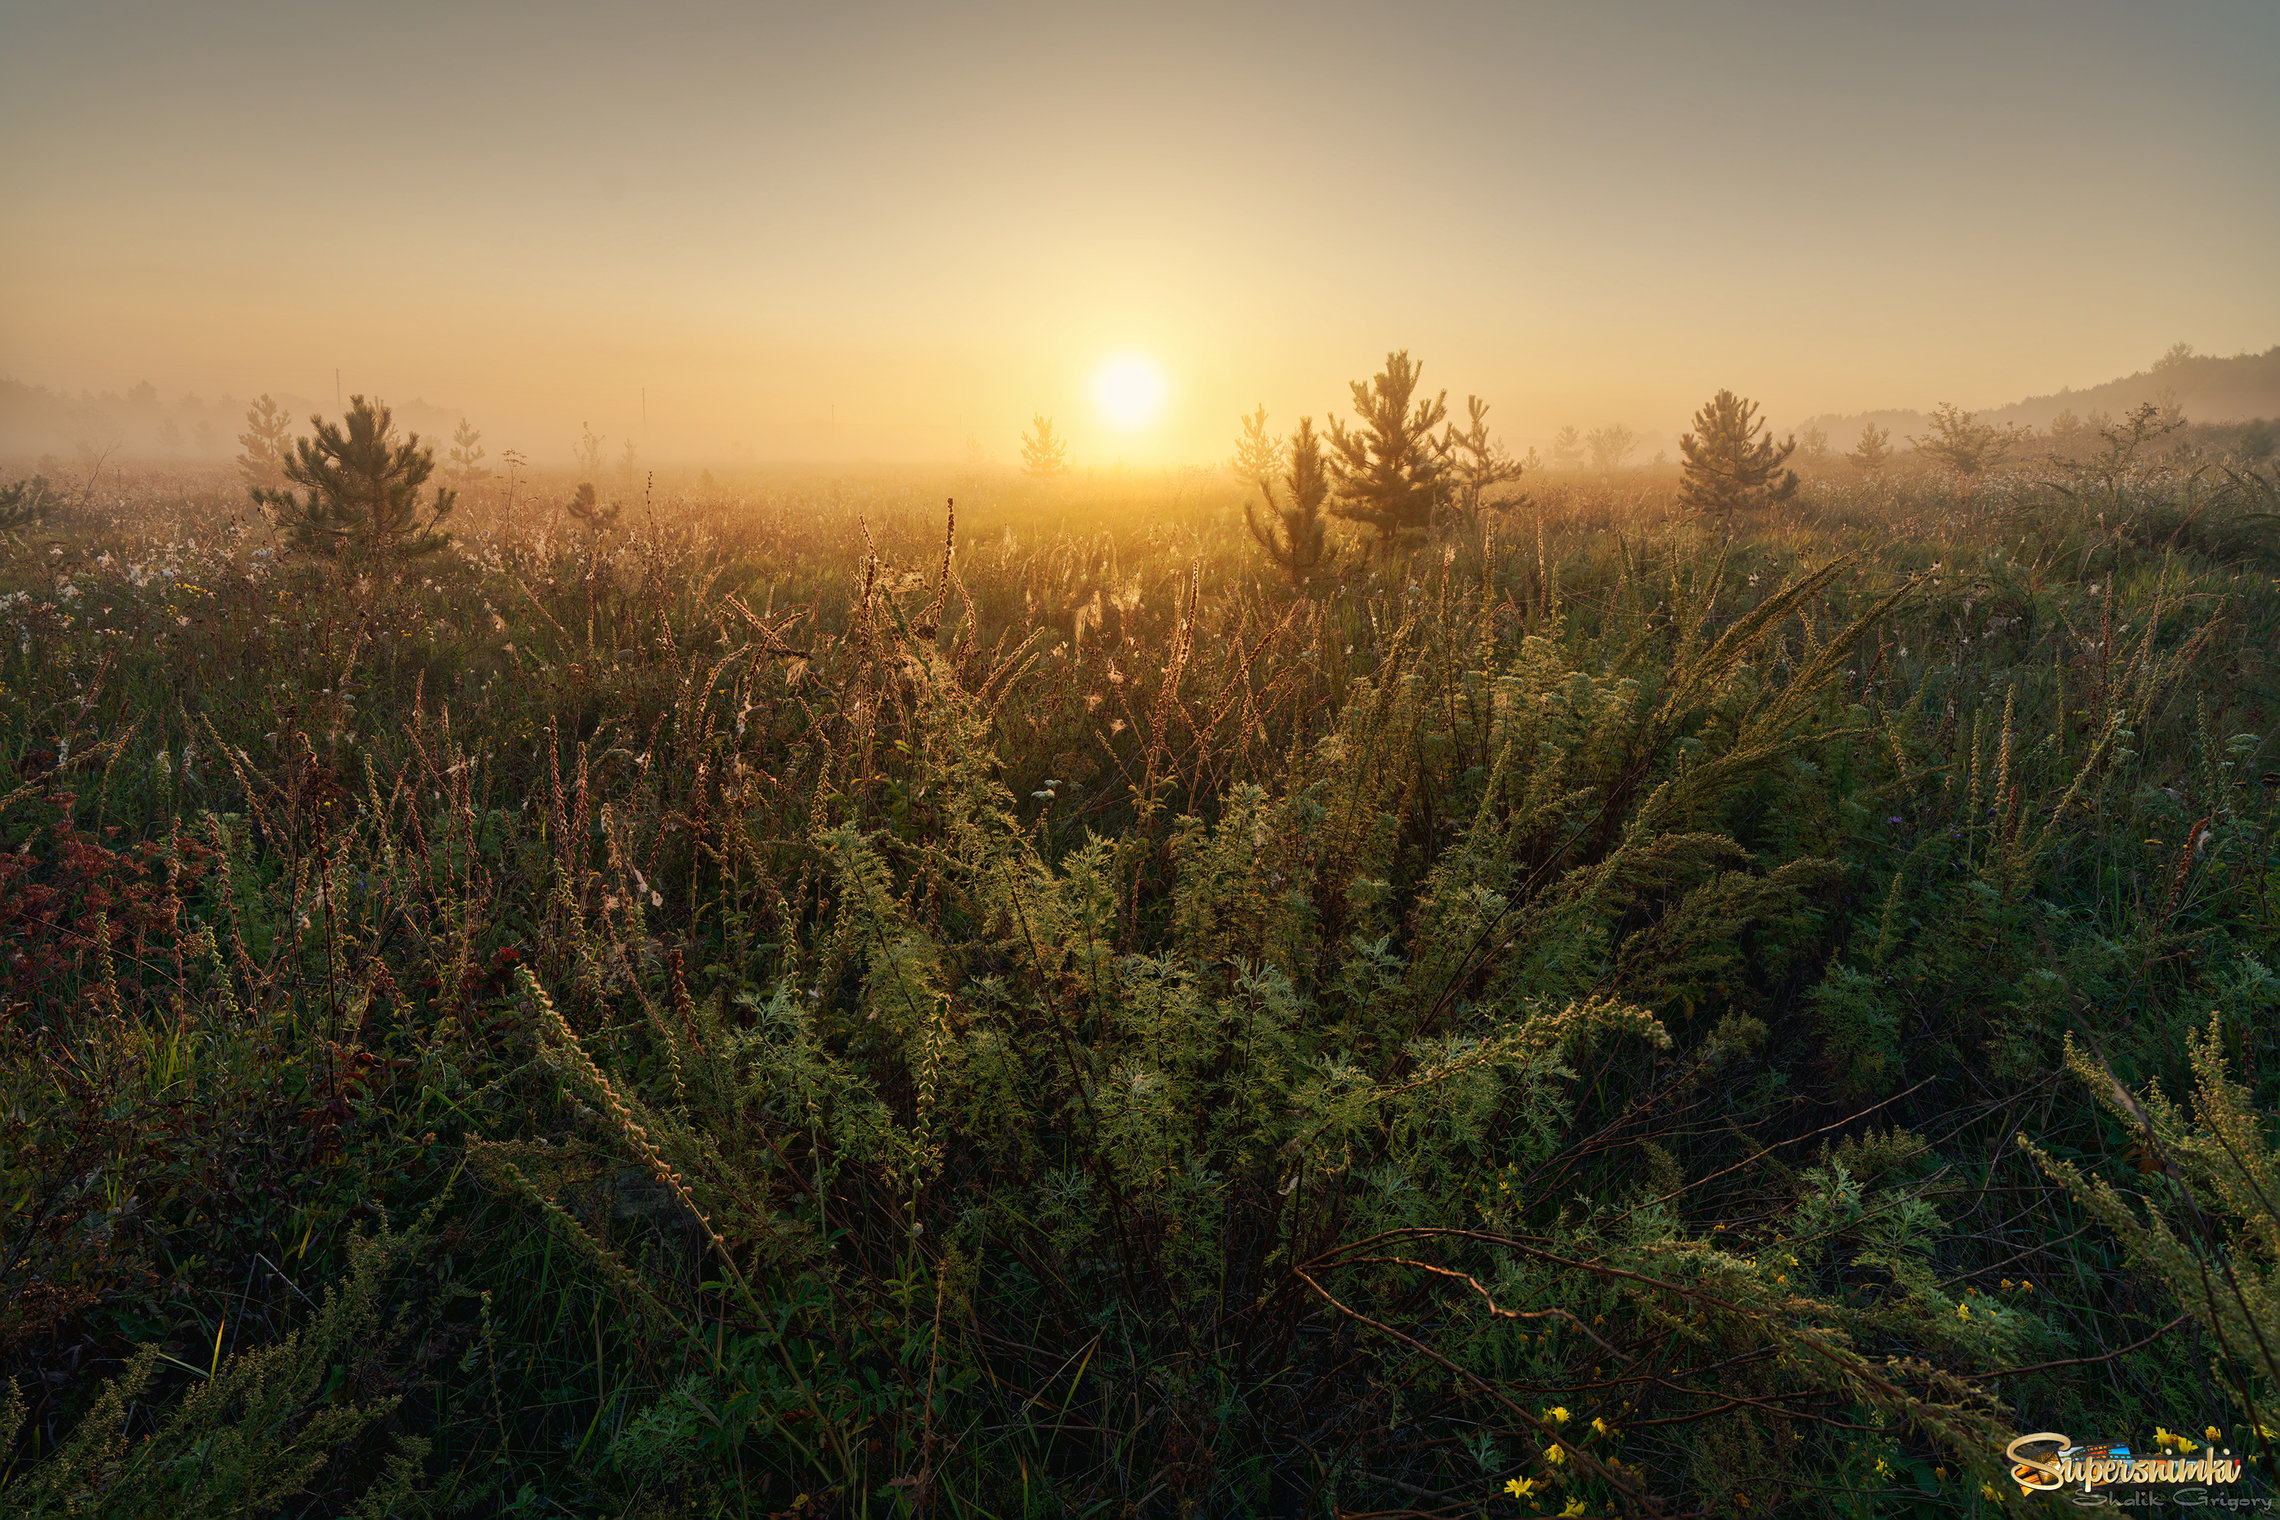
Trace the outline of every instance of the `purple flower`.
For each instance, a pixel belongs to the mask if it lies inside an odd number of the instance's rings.
[[[1899,825],[1904,821],[1900,815],[1892,815],[1887,821],[1893,825]]]

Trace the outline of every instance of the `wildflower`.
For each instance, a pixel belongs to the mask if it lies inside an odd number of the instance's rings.
[[[1992,1484],[1984,1482],[1980,1486],[1980,1494],[1983,1499],[1996,1503],[2002,1502],[2004,1496]]]
[[[2206,1427],[2203,1433],[2208,1440],[2213,1443],[2222,1439],[2222,1432],[2218,1427],[2211,1425]]]
[[[1545,1418],[1556,1424],[1566,1424],[1570,1417],[1570,1412],[1563,1406],[1555,1406],[1544,1411]]]
[[[1515,1499],[1525,1500],[1533,1491],[1536,1484],[1530,1479],[1516,1477],[1508,1480],[1505,1486],[1506,1492]]]
[[[1970,1311],[1967,1304],[1959,1303],[1957,1307],[1957,1317],[1962,1320],[1968,1321],[1971,1317]]]
[[[1555,1443],[1545,1451],[1545,1461],[1549,1464],[1555,1466],[1563,1464],[1566,1460],[1566,1454],[1563,1447]]]
[[[1592,1423],[1592,1430],[1603,1437],[1611,1437],[1614,1433],[1612,1428],[1606,1423],[1602,1417],[1595,1417]]]
[[[1875,1463],[1875,1471],[1878,1476],[1887,1479],[1894,1477],[1894,1471],[1886,1459],[1879,1457]]]
[[[1560,1513],[1564,1520],[1574,1517],[1582,1516],[1587,1513],[1587,1508],[1581,1498],[1571,1498],[1563,1508]]]

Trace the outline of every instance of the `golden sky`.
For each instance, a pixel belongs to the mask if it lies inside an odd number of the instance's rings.
[[[1421,357],[1430,387],[1485,394],[1513,442],[1612,421],[1666,434],[1719,385],[1761,397],[1773,418],[1950,400],[1981,406],[2138,370],[2177,339],[2218,354],[2280,342],[2280,5],[2063,3],[1452,5],[178,5],[16,0],[0,19],[0,375],[55,387],[331,396],[335,386],[465,410],[496,445],[561,459],[580,424],[645,441],[645,457],[908,458],[1013,457],[1031,412],[1055,415],[1079,465],[1224,458],[1244,410],[1327,413],[1396,346]],[[1158,422],[1119,432],[1093,403],[1095,373],[1119,354],[1151,359],[1167,384]]]

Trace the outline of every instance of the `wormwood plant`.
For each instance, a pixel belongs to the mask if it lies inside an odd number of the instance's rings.
[[[224,1357],[220,1348],[225,1325],[217,1327],[212,1361],[197,1384],[154,1424],[129,1412],[149,1389],[162,1354],[156,1343],[143,1346],[120,1375],[108,1382],[66,1443],[25,1470],[0,1474],[0,1505],[22,1520],[68,1517],[225,1516],[272,1513],[305,1490],[338,1450],[388,1418],[398,1398],[361,1399],[334,1385],[343,1375],[383,1354],[389,1326],[383,1312],[387,1280],[402,1259],[420,1248],[418,1238],[385,1234],[353,1244],[350,1273],[329,1292],[310,1324],[266,1345]],[[379,1479],[350,1513],[373,1520],[402,1513],[416,1500],[427,1443],[416,1436],[394,1440]],[[13,1445],[26,1411],[20,1391],[10,1384],[0,1402],[1,1451]]]
[[[0,1351],[27,1406],[11,1484],[80,1439],[150,1437],[242,1354],[308,1328],[376,1216],[424,1218],[375,1331],[352,1336],[299,1417],[252,1398],[199,1421],[219,1452],[237,1423],[307,1457],[324,1411],[402,1402],[333,1448],[286,1511],[345,1513],[388,1474],[388,1437],[419,1434],[435,1511],[627,1513],[1866,1513],[1987,1508],[1973,1466],[2016,1429],[2142,1430],[2219,1408],[2218,1319],[2195,1320],[2011,1140],[2025,1132],[2209,1263],[2262,1267],[2259,1218],[2165,1190],[2160,1146],[2053,1078],[2070,1027],[2130,1086],[2179,1086],[2178,1008],[2220,1007],[2246,1122],[2270,1110],[2280,781],[2271,759],[2274,590],[2203,536],[2035,546],[1959,530],[1944,481],[1802,491],[1790,537],[1712,546],[1595,520],[1588,492],[1545,506],[1521,555],[1495,522],[1403,575],[1317,599],[1262,594],[1231,494],[1175,509],[1141,492],[1080,533],[962,513],[956,542],[887,499],[644,511],[600,575],[587,537],[540,523],[431,558],[363,638],[346,578],[235,553],[195,515],[198,559],[89,533],[0,592],[0,1299]],[[152,1345],[150,1383],[92,1424],[102,1386]],[[109,1486],[148,1509],[152,1471],[130,1465]]]
[[[2071,1160],[2056,1159],[2022,1135],[2020,1145],[2120,1241],[2134,1264],[2165,1287],[2182,1313],[2209,1332],[2215,1364],[2269,1473],[2280,1446],[2273,1424],[2280,1392],[2280,1154],[2273,1145],[2270,1116],[2258,1112],[2250,1093],[2227,1074],[2225,1020],[2214,1012],[2206,1029],[2190,1039],[2190,1059],[2196,1082],[2189,1114],[2155,1087],[2133,1095],[2098,1057],[2069,1038],[2066,1064],[2106,1110],[2135,1136],[2144,1158],[2133,1201],[2103,1177],[2089,1176]]]
[[[1240,785],[1166,841],[1092,836],[1049,858],[985,756],[990,707],[874,579],[865,722],[886,709],[915,781],[909,834],[832,806],[808,838],[822,910],[814,940],[769,990],[697,1001],[671,964],[641,958],[643,881],[617,843],[600,914],[559,897],[573,936],[559,965],[524,974],[525,1008],[564,1094],[593,1120],[572,1146],[485,1141],[471,1159],[612,1285],[629,1312],[684,1340],[695,1372],[623,1460],[695,1468],[746,1447],[846,1506],[899,1490],[923,1509],[953,1490],[979,1500],[1054,1470],[1033,1400],[1002,1395],[1007,1358],[1037,1375],[1036,1344],[1095,1348],[1062,1404],[1156,1409],[1131,1435],[1162,1492],[1233,1513],[1317,1505],[1393,1484],[1507,1484],[1592,1507],[1640,1505],[1665,1480],[1630,1428],[1701,1427],[1694,1483],[1707,1496],[1745,1492],[1760,1456],[1834,1474],[1849,1458],[1814,1444],[1805,1409],[1910,1423],[1970,1461],[1994,1439],[1992,1405],[1953,1372],[1877,1348],[1928,1335],[1967,1362],[2037,1342],[2030,1315],[1967,1315],[1920,1263],[1941,1225],[1890,1162],[1830,1162],[1747,1241],[1698,1235],[1675,1209],[1682,1180],[1579,1212],[1556,1201],[1571,1170],[1579,1061],[1617,1055],[1658,1074],[1600,1121],[1615,1133],[1706,1090],[1755,1036],[1740,1020],[1667,1069],[1668,1031],[1644,1009],[1745,925],[1788,913],[1831,867],[1805,859],[1761,875],[1716,823],[1725,801],[1829,735],[1837,673],[1903,586],[1818,640],[1780,683],[1752,675],[1748,659],[1848,568],[1826,565],[1714,633],[1704,613],[1720,577],[1663,587],[1656,677],[1610,647],[1585,667],[1547,630],[1493,663],[1448,662],[1409,625],[1279,790]],[[1421,744],[1472,757],[1432,866],[1402,892],[1395,800],[1426,782]],[[1899,1292],[1862,1296],[1815,1272],[1836,1237],[1897,1276]],[[1454,1469],[1384,1435],[1410,1419],[1463,1438]],[[577,1204],[595,1188],[652,1199],[631,1234]],[[1220,1452],[1298,1449],[1321,1453],[1311,1468],[1222,1468]],[[1468,652],[1498,648],[1485,606]]]

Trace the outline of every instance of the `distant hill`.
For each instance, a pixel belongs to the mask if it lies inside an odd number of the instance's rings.
[[[1978,413],[1983,420],[2047,429],[2053,419],[2068,410],[2085,421],[2095,411],[2118,417],[2143,402],[2174,403],[2194,422],[2225,423],[2280,416],[2280,345],[2263,352],[2222,358],[2175,350],[2147,370],[2085,389],[2067,389]],[[1927,414],[1918,410],[1883,410],[1852,414],[1822,414],[1797,423],[1796,431],[1819,426],[1838,450],[1850,448],[1866,423],[1890,430],[1896,443],[1925,428]]]

